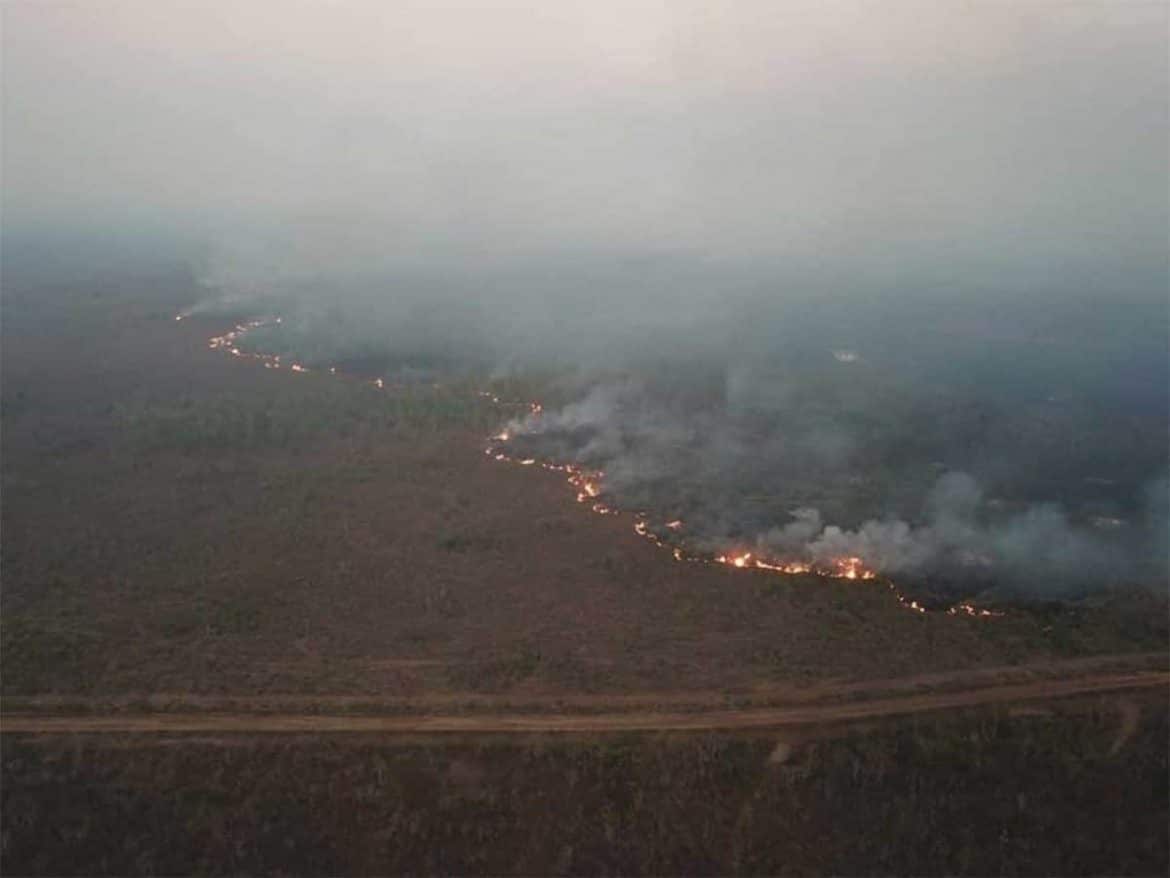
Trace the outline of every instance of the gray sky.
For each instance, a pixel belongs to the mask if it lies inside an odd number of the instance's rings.
[[[160,220],[239,244],[242,229],[261,229],[276,262],[374,266],[393,258],[494,260],[570,251],[684,252],[703,259],[884,272],[937,264],[1027,278],[1103,264],[1164,276],[1167,211],[1167,4],[1160,2],[759,2],[419,3],[175,2],[9,2],[3,5],[4,221],[135,222]]]

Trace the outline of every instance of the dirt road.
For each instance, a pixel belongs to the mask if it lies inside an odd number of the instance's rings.
[[[129,712],[108,714],[7,712],[0,720],[0,732],[32,734],[117,733],[368,733],[391,734],[475,733],[592,733],[759,730],[798,726],[845,723],[972,707],[1048,700],[1104,693],[1170,687],[1170,671],[1147,670],[1124,673],[1092,674],[1069,679],[1057,679],[889,697],[737,709],[698,706],[691,710],[629,710],[621,712],[503,712],[380,714],[257,712],[231,711]]]

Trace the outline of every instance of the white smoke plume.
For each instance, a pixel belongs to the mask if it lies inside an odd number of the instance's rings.
[[[866,566],[886,574],[966,580],[1033,593],[1054,594],[1138,581],[1165,582],[1164,544],[1165,514],[1157,514],[1160,481],[1150,483],[1148,512],[1108,530],[1072,520],[1059,504],[1051,502],[1011,503],[988,497],[976,478],[962,471],[944,472],[929,484],[914,516],[876,516],[848,528],[811,503],[789,507],[764,525],[752,503],[753,479],[770,471],[796,473],[789,459],[796,456],[805,469],[816,465],[817,454],[802,454],[799,434],[780,418],[769,440],[752,442],[736,419],[707,412],[681,414],[650,402],[646,385],[635,380],[596,385],[579,400],[558,410],[515,420],[508,432],[538,452],[604,469],[606,490],[619,502],[668,518],[685,518],[690,545],[716,552],[751,546],[758,556],[797,560],[825,566],[843,557],[862,558]],[[792,493],[808,497],[806,480],[790,474]],[[754,488],[785,496],[785,485],[756,484]],[[837,472],[834,487],[865,479]]]

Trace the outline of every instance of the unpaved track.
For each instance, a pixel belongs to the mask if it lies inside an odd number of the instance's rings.
[[[718,690],[676,690],[623,693],[586,693],[555,691],[516,691],[500,694],[472,692],[430,692],[409,696],[353,694],[200,694],[170,691],[98,696],[55,694],[5,696],[0,705],[0,714],[95,714],[155,712],[326,714],[372,713],[413,714],[485,712],[502,713],[615,712],[779,707],[936,693],[1084,678],[1088,676],[1170,670],[1170,656],[1162,652],[1105,655],[923,673],[893,678],[788,682],[773,681],[747,687]]]
[[[681,731],[742,731],[871,720],[963,708],[1154,688],[1170,689],[1170,671],[1124,672],[1021,684],[987,686],[973,690],[941,692],[838,703],[739,709],[700,709],[686,712],[646,711],[583,714],[565,713],[494,713],[398,715],[353,715],[225,712],[137,713],[100,715],[9,713],[0,718],[0,732],[34,734],[115,733],[364,733],[397,734],[476,733],[598,733]]]

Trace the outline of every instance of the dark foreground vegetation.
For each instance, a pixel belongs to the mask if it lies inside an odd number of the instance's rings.
[[[719,736],[382,740],[354,736],[225,738],[220,740],[67,738],[3,739],[2,839],[5,874],[397,874],[751,874],[1155,875],[1167,872],[1167,716],[1163,698],[1088,701],[1055,713],[984,712],[844,732],[819,740]]]

